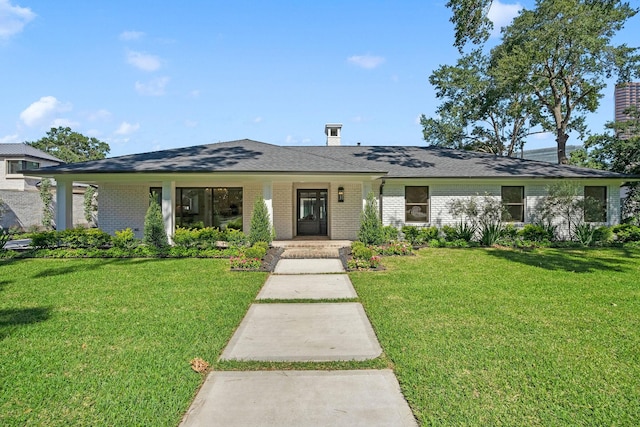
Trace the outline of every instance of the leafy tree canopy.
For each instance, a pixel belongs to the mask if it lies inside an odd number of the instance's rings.
[[[454,148],[485,152],[509,156],[517,155],[535,122],[533,116],[528,112],[532,107],[531,97],[525,93],[511,91],[509,87],[500,85],[492,74],[488,57],[478,50],[462,56],[455,66],[442,65],[429,78],[430,82],[436,89],[436,96],[444,101],[436,111],[437,117],[433,118],[421,117],[424,138],[429,144]]]
[[[68,127],[60,127],[56,128],[52,128],[47,132],[46,136],[36,141],[25,143],[50,154],[68,163],[82,162],[82,161],[103,159],[110,151],[109,145],[105,142],[101,141],[94,137],[90,138],[72,130]]]
[[[614,46],[611,39],[638,10],[630,7],[628,3],[617,0],[537,0],[533,10],[523,9],[510,25],[502,30],[502,42],[489,53],[487,74],[493,78],[497,86],[513,94],[519,94],[533,103],[525,110],[531,115],[533,123],[539,123],[543,131],[552,131],[556,136],[559,163],[567,163],[566,144],[571,131],[577,132],[582,138],[588,130],[585,123],[586,114],[597,110],[606,79],[616,75],[620,83],[640,75],[640,56],[637,48],[624,45]],[[454,12],[452,20],[456,28],[456,44],[459,48],[469,41],[476,43],[484,43],[489,26],[486,15],[491,4],[490,0],[450,0],[447,4]]]

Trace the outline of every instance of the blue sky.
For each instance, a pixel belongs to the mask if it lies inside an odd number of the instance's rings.
[[[439,103],[427,78],[441,64],[454,64],[458,56],[445,0],[347,1],[140,1],[0,0],[0,142],[37,141],[52,127],[65,126],[110,143],[112,156],[246,138],[282,145],[324,145],[324,123],[343,123],[342,144],[385,145],[425,145],[418,120],[421,113],[431,116]],[[597,113],[588,117],[591,131],[601,132],[605,122],[613,119],[613,86],[609,87]],[[496,22],[507,23],[520,7],[533,5],[533,0],[495,2],[491,15]],[[615,41],[640,45],[637,33],[640,17],[635,16]],[[528,149],[554,145],[552,136],[531,138]],[[578,142],[574,134],[568,143]]]

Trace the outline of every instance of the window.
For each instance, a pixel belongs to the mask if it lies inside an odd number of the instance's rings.
[[[7,160],[7,174],[19,174],[23,173],[23,171],[36,169],[40,167],[39,162],[30,161],[22,160]]]
[[[585,222],[607,222],[607,186],[585,186],[584,189],[585,207],[584,218]]]
[[[501,194],[502,202],[507,212],[506,218],[504,218],[505,221],[516,222],[524,222],[524,213],[525,209],[524,196],[524,186],[503,186],[501,189]]]
[[[405,186],[405,222],[429,222],[429,187],[425,186]]]
[[[208,227],[233,228],[242,230],[243,217],[242,204],[243,206],[242,188],[228,187],[208,188],[177,188],[175,212],[177,225],[183,227],[192,227],[197,228]]]

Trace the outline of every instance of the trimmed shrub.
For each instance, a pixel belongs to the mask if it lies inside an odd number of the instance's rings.
[[[133,231],[131,228],[127,228],[119,231],[117,230],[115,231],[115,235],[112,239],[112,242],[115,247],[121,249],[132,249],[138,245],[138,240],[137,240]]]
[[[527,224],[517,233],[521,238],[526,241],[532,241],[539,242],[547,240],[553,240],[554,234],[549,228],[539,224]]]
[[[613,227],[612,231],[615,235],[617,241],[623,243],[640,241],[640,227],[627,223],[625,224],[620,224]]]
[[[378,206],[376,197],[373,192],[369,192],[366,199],[365,207],[361,214],[360,228],[358,234],[358,239],[365,244],[370,245],[379,245],[383,243],[384,237],[381,222],[378,213]]]
[[[432,240],[437,239],[439,235],[439,231],[437,227],[433,226],[429,227],[423,227],[419,228],[418,237],[419,244],[423,244]]]
[[[31,237],[32,241],[32,245],[34,248],[45,249],[50,249],[55,248],[59,246],[59,240],[58,233],[54,231],[44,231],[42,232],[33,233]]]
[[[245,249],[244,251],[244,255],[248,258],[253,258],[262,259],[266,254],[266,250],[264,246],[258,245],[257,244],[252,246]]]
[[[108,233],[96,228],[89,229],[81,227],[70,229],[68,229],[58,232],[61,245],[72,249],[83,248],[98,248],[110,245],[111,243],[111,237]]]
[[[148,245],[159,249],[168,246],[168,240],[166,232],[164,228],[164,222],[160,206],[159,205],[154,197],[150,196],[149,198],[150,202],[149,207],[145,216],[144,227],[144,235],[143,242]]]
[[[391,242],[399,240],[399,229],[391,225],[387,225],[389,226],[383,226],[382,231],[383,231],[384,241],[388,243]]]
[[[236,229],[231,229],[227,228],[224,235],[226,240],[231,246],[240,247],[246,246],[248,243],[247,237],[244,232]]]
[[[251,216],[251,224],[248,239],[251,245],[259,242],[265,242],[269,244],[272,242],[273,238],[273,229],[272,229],[270,217],[265,201],[262,196],[258,196],[255,201],[254,205],[254,209]]]

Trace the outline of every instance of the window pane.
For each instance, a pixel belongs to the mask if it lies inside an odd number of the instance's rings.
[[[427,205],[407,205],[406,216],[406,222],[428,222],[428,215],[427,211],[428,207]]]
[[[524,195],[524,187],[520,186],[503,186],[502,189],[502,203],[513,203],[522,204]]]
[[[22,168],[21,161],[17,160],[8,160],[7,163],[7,174],[19,174]]]
[[[428,187],[408,186],[405,189],[405,201],[407,204],[412,203],[428,203],[428,198],[429,196],[428,191]]]
[[[222,187],[213,189],[213,226],[224,228],[227,227],[242,230],[243,224],[243,212],[242,208],[243,204],[242,188],[236,187]]]
[[[607,218],[607,203],[606,186],[584,186],[584,196],[586,200],[585,213],[585,222],[606,222]]]
[[[507,205],[506,208],[511,218],[507,218],[507,221],[524,222],[524,207],[521,205]]]

